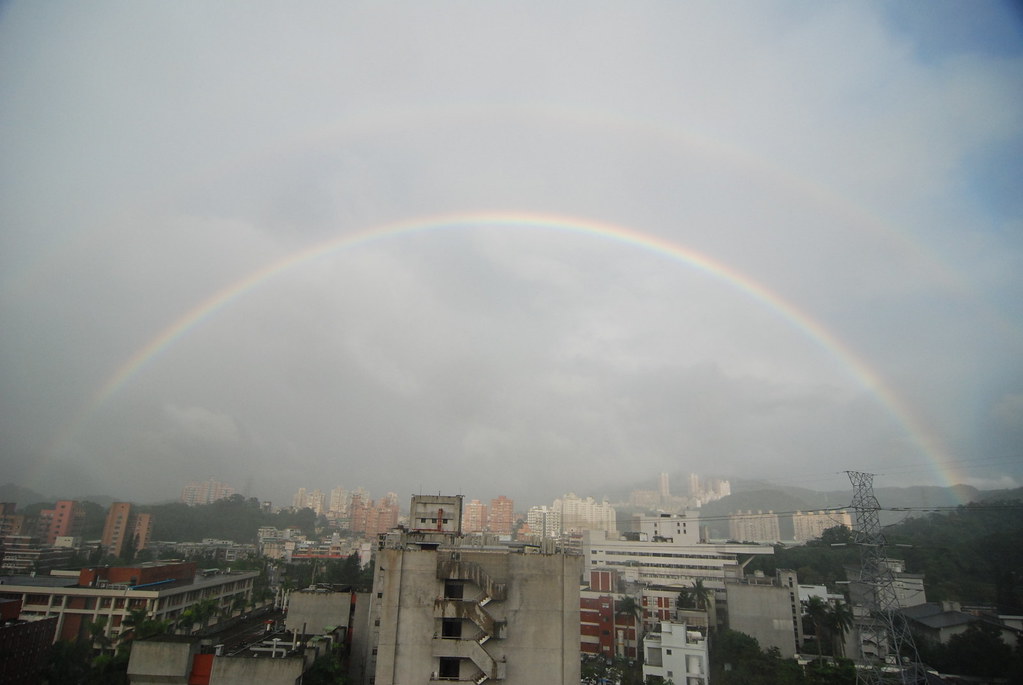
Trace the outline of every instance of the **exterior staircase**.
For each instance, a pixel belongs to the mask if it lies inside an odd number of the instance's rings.
[[[490,679],[501,680],[506,678],[506,663],[496,659],[483,647],[488,641],[505,637],[506,623],[497,620],[484,608],[493,601],[503,601],[507,594],[507,584],[498,583],[478,564],[453,558],[438,560],[437,578],[441,580],[462,580],[469,581],[481,589],[482,595],[474,599],[438,598],[435,602],[435,617],[443,619],[462,619],[470,621],[480,629],[480,635],[474,639],[450,639],[436,636],[433,646],[433,656],[470,659],[481,671],[473,680],[479,685]]]

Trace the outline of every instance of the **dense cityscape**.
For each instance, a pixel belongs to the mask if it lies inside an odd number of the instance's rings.
[[[612,503],[572,494],[520,510],[503,494],[486,502],[460,495],[413,495],[406,508],[394,492],[374,499],[364,488],[299,489],[285,507],[237,494],[231,485],[212,479],[184,484],[178,502],[155,505],[59,500],[51,505],[0,504],[1,640],[21,647],[0,657],[0,675],[5,683],[232,683],[254,678],[271,683],[372,683],[444,680],[485,682],[684,683],[691,685],[747,682],[751,668],[772,673],[762,682],[853,683],[865,673],[913,674],[949,683],[965,673],[979,682],[1008,682],[1021,664],[1011,651],[1022,633],[1020,587],[979,572],[975,588],[920,572],[938,567],[891,544],[873,566],[862,550],[877,547],[866,537],[877,509],[847,506],[815,511],[734,511],[726,515],[705,514],[711,502],[726,506],[732,494],[730,481],[689,474],[683,495],[673,492],[669,474],[661,473],[653,490],[632,490],[627,501]],[[1010,535],[1021,532],[1020,493],[998,493],[998,504],[974,504],[928,515],[935,527],[943,517],[986,517],[984,527],[1002,525]],[[996,667],[961,655],[968,639],[1009,655]],[[1005,546],[990,545],[987,552],[999,563],[1013,563]],[[176,528],[184,534],[173,542],[153,533]],[[872,477],[865,473],[859,494],[872,495]],[[893,593],[886,607],[879,603],[879,584]],[[235,529],[234,539],[198,536]],[[879,540],[899,538],[890,528]],[[882,611],[899,618],[886,623]]]

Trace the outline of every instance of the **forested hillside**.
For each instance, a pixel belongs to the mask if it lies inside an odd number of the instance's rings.
[[[902,523],[884,528],[890,556],[905,560],[907,572],[923,574],[928,601],[954,600],[969,604],[996,605],[1001,613],[1023,613],[1023,572],[1023,502],[1017,499],[972,504],[941,513],[933,513],[906,519]],[[796,569],[800,583],[825,584],[834,590],[841,590],[837,582],[846,580],[845,567],[859,565],[860,552],[849,533],[841,529],[832,529],[820,540],[798,547],[776,547],[774,556],[755,560],[748,568],[772,574],[776,568]]]

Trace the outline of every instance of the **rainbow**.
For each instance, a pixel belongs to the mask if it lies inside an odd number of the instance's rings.
[[[870,366],[820,323],[757,281],[706,255],[663,239],[625,227],[576,217],[518,212],[476,212],[434,216],[390,223],[343,235],[296,252],[263,267],[228,285],[184,313],[160,331],[114,370],[59,434],[54,447],[64,444],[88,418],[154,360],[202,323],[260,286],[297,267],[339,252],[387,239],[395,239],[418,232],[488,227],[509,229],[539,228],[602,238],[658,254],[722,281],[775,313],[832,355],[885,407],[927,458],[942,481],[953,484],[955,475],[942,469],[940,465],[952,463],[942,446],[923,425],[913,412]]]

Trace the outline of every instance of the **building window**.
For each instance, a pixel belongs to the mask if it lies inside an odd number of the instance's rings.
[[[446,580],[444,588],[444,597],[447,599],[462,599],[464,595],[464,584],[462,581],[454,580]]]
[[[460,659],[452,657],[440,657],[439,662],[439,670],[438,674],[440,679],[444,679],[457,680],[460,675]]]
[[[454,619],[446,618],[442,620],[442,637],[450,639],[460,639],[462,635],[462,623],[461,619]]]

